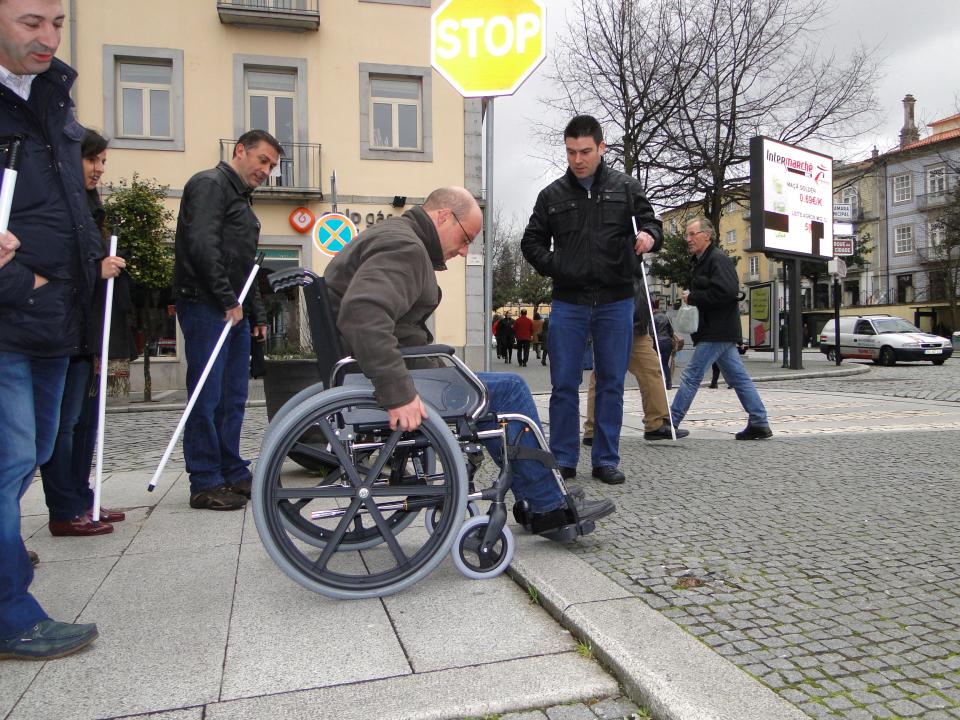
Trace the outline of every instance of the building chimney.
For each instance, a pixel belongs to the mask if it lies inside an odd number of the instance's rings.
[[[900,147],[902,148],[919,140],[919,132],[914,119],[914,108],[916,100],[911,94],[907,94],[903,100],[904,124],[900,132]]]

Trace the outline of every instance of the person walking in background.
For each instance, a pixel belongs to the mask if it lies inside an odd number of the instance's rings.
[[[514,324],[514,333],[516,340],[518,365],[522,367],[526,367],[528,362],[533,328],[533,323],[527,315],[527,309],[522,309],[519,316]]]
[[[699,327],[692,335],[694,346],[693,355],[681,374],[681,381],[671,407],[674,426],[679,427],[695,397],[705,373],[712,363],[717,362],[727,382],[736,392],[739,400],[749,417],[747,426],[734,437],[739,440],[757,440],[772,437],[766,410],[749,375],[743,365],[736,347],[741,340],[741,329],[738,305],[739,282],[733,262],[713,241],[714,231],[712,223],[705,217],[699,216],[690,221],[686,228],[686,239],[688,250],[695,258],[690,289],[683,292],[683,302],[695,306],[699,312]]]
[[[531,345],[537,359],[541,359],[541,333],[544,322],[542,317],[538,312],[534,312],[534,315],[532,323],[532,330]]]
[[[64,623],[51,620],[29,590],[35,572],[22,540],[20,501],[33,479],[37,466],[51,458],[57,433],[63,391],[70,359],[80,351],[81,335],[104,250],[82,192],[84,184],[79,148],[84,129],[76,121],[70,92],[78,73],[54,56],[59,46],[65,15],[61,0],[1,0],[0,11],[0,165],[5,165],[13,140],[21,140],[21,159],[7,233],[0,234],[0,427],[4,428],[0,451],[0,659],[48,660],[69,655],[92,643],[98,636],[97,625]],[[69,598],[70,587],[58,587],[57,594]]]
[[[505,363],[509,364],[512,362],[514,338],[513,322],[510,311],[506,311],[497,326],[496,337],[499,350],[499,355],[503,358]]]
[[[630,359],[634,302],[634,273],[638,255],[660,248],[663,230],[637,180],[608,167],[603,161],[605,146],[601,127],[595,118],[582,114],[572,119],[563,132],[568,166],[566,174],[541,190],[521,241],[522,254],[539,274],[552,278],[551,329],[548,344],[551,357],[550,444],[564,478],[574,478],[579,455],[579,389],[583,379],[583,357],[588,336],[592,336],[596,361],[596,423],[592,454],[592,475],[606,483],[624,482],[620,469],[619,441],[622,422],[624,378]]]
[[[252,475],[238,448],[248,390],[251,335],[257,339],[266,337],[265,311],[255,282],[242,307],[237,299],[253,267],[258,245],[260,224],[251,207],[251,194],[265,181],[277,165],[283,152],[278,140],[263,130],[250,130],[238,138],[231,160],[194,175],[185,185],[176,228],[174,280],[176,312],[183,334],[187,368],[187,388],[191,397],[227,321],[233,325],[184,428],[183,452],[190,479],[190,506],[195,509],[234,510],[242,508],[250,496]]]
[[[661,309],[659,301],[651,296],[651,304],[654,310],[653,318],[654,322],[654,336],[659,352],[659,360],[661,364],[664,379],[668,390],[672,389],[672,381],[671,360],[676,338],[671,322],[665,312]]]
[[[82,353],[71,357],[67,372],[61,405],[59,429],[51,458],[40,467],[45,499],[49,513],[49,532],[55,536],[89,536],[112,533],[113,523],[125,520],[124,512],[101,507],[97,523],[92,516],[94,494],[89,482],[98,429],[99,391],[99,373],[105,371],[104,360],[98,357],[101,348],[106,297],[106,278],[115,277],[112,309],[109,357],[128,359],[132,340],[128,315],[132,307],[129,276],[122,272],[126,264],[122,257],[110,256],[101,261],[100,273],[101,281],[97,284],[88,317]],[[89,128],[83,134],[81,152],[87,203],[102,239],[104,255],[109,249],[104,210],[97,187],[105,168],[108,140]]]

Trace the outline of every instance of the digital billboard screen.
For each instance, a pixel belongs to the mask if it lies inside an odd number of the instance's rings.
[[[751,138],[750,152],[751,182],[751,251],[762,252],[772,256],[800,256],[826,260],[833,256],[833,228],[832,157],[764,137]]]

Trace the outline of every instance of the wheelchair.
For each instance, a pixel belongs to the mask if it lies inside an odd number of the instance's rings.
[[[489,413],[486,387],[447,345],[401,348],[428,416],[415,432],[390,429],[387,412],[378,405],[371,384],[351,358],[343,356],[324,280],[310,271],[298,268],[269,275],[272,290],[302,290],[322,380],[295,395],[275,413],[264,435],[252,485],[252,502],[256,528],[267,553],[286,575],[305,588],[338,600],[382,597],[402,591],[428,575],[450,552],[454,565],[468,578],[495,578],[510,565],[516,545],[507,521],[506,494],[512,485],[511,460],[534,459],[549,467],[567,503],[567,523],[540,533],[554,540],[567,540],[594,531],[594,520],[581,520],[538,425],[525,415]],[[488,487],[478,488],[473,477],[483,458],[483,441],[497,441],[502,463],[495,481]],[[513,508],[516,521],[532,532],[530,508],[522,501]],[[538,448],[519,445],[520,434],[533,432]],[[511,444],[507,429],[510,422],[519,422],[523,428]],[[490,503],[482,514],[480,502]]]

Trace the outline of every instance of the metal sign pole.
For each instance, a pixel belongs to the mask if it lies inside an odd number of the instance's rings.
[[[483,266],[484,280],[484,315],[482,320],[484,357],[483,368],[485,372],[490,372],[492,364],[492,350],[491,331],[493,310],[492,306],[493,258],[493,219],[494,115],[494,98],[486,98],[486,197],[484,221],[484,262]]]

